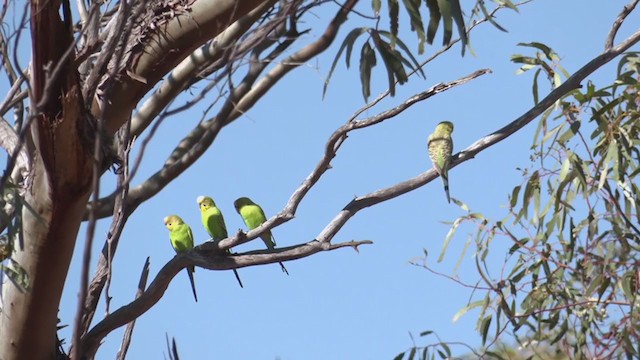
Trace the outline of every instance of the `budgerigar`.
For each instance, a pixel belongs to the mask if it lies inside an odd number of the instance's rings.
[[[164,218],[164,224],[170,232],[170,241],[177,254],[191,249],[194,247],[194,241],[191,228],[177,215],[171,215]],[[197,297],[193,275],[195,268],[191,265],[187,270],[195,301],[197,302]]]
[[[434,131],[428,138],[428,150],[430,158],[433,163],[436,170],[442,179],[447,199],[450,204],[450,199],[448,175],[448,171],[452,155],[453,147],[453,143],[451,135],[454,129],[454,125],[450,121],[439,122]]]
[[[267,220],[264,212],[260,206],[256,204],[250,199],[246,197],[242,197],[234,200],[234,206],[236,210],[242,217],[247,227],[251,230],[255,229]],[[276,244],[273,236],[270,230],[268,230],[261,235],[261,238],[269,250],[275,249]],[[284,272],[288,274],[287,270],[282,262],[280,262],[281,267]]]
[[[197,199],[201,213],[201,218],[203,226],[214,241],[219,241],[228,237],[228,233],[226,227],[222,213],[211,197],[205,196],[199,196]],[[240,286],[243,287],[242,282],[236,269],[232,269]],[[228,249],[227,253],[231,253]]]

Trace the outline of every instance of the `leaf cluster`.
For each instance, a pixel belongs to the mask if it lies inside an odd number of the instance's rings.
[[[640,274],[638,270],[640,263],[640,189],[638,185],[640,170],[640,81],[640,54],[627,52],[620,60],[616,77],[611,84],[601,88],[590,82],[582,89],[574,90],[541,116],[532,147],[531,164],[522,170],[523,182],[511,190],[507,216],[495,222],[477,213],[462,217],[454,222],[453,233],[461,222],[471,222],[477,225],[475,258],[484,294],[479,300],[471,301],[460,313],[479,308],[477,328],[488,353],[507,331],[518,340],[546,347],[557,346],[570,358],[632,358],[640,356]],[[533,86],[535,100],[538,74],[545,71],[554,86],[561,80],[549,63],[560,61],[554,51],[542,43],[525,44],[540,50],[536,57],[515,57],[523,65],[524,71],[536,69]],[[496,238],[506,239],[510,244],[505,259],[496,272],[495,258],[488,255],[496,251]],[[495,358],[505,358],[496,353]]]

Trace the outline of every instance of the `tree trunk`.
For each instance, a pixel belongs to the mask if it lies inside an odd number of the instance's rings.
[[[24,200],[28,205],[23,208],[23,243],[15,245],[15,252],[12,257],[26,273],[29,289],[24,293],[10,282],[2,284],[3,303],[0,318],[0,360],[26,359],[33,360],[56,358],[56,328],[59,303],[79,229],[90,193],[93,158],[92,138],[96,135],[83,102],[78,71],[74,64],[75,54],[70,18],[60,19],[61,0],[31,0],[31,14],[32,63],[31,68],[31,116],[36,116],[31,124],[29,156],[32,161],[31,181]],[[116,82],[109,84],[110,98],[92,104],[95,117],[102,112],[105,130],[111,135],[127,120],[138,101],[172,68],[195,48],[224,30],[228,25],[260,4],[260,0],[199,0],[193,2],[191,12],[174,18],[166,24],[155,38],[145,39],[148,46],[139,47],[135,64],[123,69]],[[136,74],[135,79],[126,74]],[[129,41],[141,41],[135,37]]]
[[[30,129],[33,146],[29,151],[33,162],[32,181],[25,196],[27,206],[23,207],[23,244],[16,244],[13,258],[26,272],[29,291],[23,292],[9,281],[3,285],[3,308],[0,320],[0,360],[25,359],[53,359],[56,353],[56,330],[58,307],[80,224],[88,197],[91,183],[92,159],[86,121],[77,72],[73,65],[73,52],[65,54],[72,46],[71,31],[60,18],[58,11],[60,4],[49,0],[35,0],[31,2],[32,66],[32,116],[35,116]]]

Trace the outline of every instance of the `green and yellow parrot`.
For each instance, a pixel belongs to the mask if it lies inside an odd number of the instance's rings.
[[[222,213],[211,197],[205,196],[199,196],[197,199],[201,213],[201,218],[203,226],[214,241],[219,241],[228,237],[228,233],[226,227]],[[236,269],[232,269],[240,286],[243,287],[242,282]],[[231,253],[228,249],[226,253]]]
[[[432,134],[428,137],[428,150],[430,158],[433,163],[436,170],[442,179],[447,199],[450,204],[450,200],[448,174],[449,165],[452,157],[453,147],[453,143],[451,135],[454,129],[454,125],[450,121],[439,122]]]
[[[191,228],[177,215],[171,215],[164,218],[164,224],[170,232],[170,240],[174,249],[178,254],[182,252],[190,250],[194,247],[194,242]],[[193,275],[195,268],[191,265],[187,270],[193,293],[196,303],[197,301],[197,297]]]
[[[237,212],[240,214],[249,230],[255,229],[267,220],[264,212],[261,207],[245,196],[234,200],[234,206]],[[276,244],[273,236],[270,230],[268,230],[261,235],[261,238],[267,247],[267,248],[271,250],[275,249]],[[283,263],[279,262],[283,271],[288,275],[288,272]]]

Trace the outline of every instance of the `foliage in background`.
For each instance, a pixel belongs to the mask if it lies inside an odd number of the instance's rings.
[[[479,310],[477,329],[481,336],[483,347],[473,353],[489,358],[506,359],[540,357],[554,359],[577,358],[638,358],[640,354],[640,190],[640,113],[640,53],[627,53],[620,60],[616,77],[609,86],[599,87],[591,82],[567,95],[540,118],[533,142],[530,164],[522,170],[523,182],[511,190],[507,215],[499,221],[486,218],[480,213],[471,212],[455,220],[443,249],[461,224],[468,221],[478,228],[475,238],[476,251],[474,257],[481,280],[475,287],[473,300],[455,316],[461,316],[473,309]],[[535,69],[533,88],[534,102],[538,102],[538,75],[542,72],[546,74],[553,89],[561,83],[560,74],[568,75],[560,65],[557,54],[543,43],[522,44],[538,49],[536,56],[515,55],[512,61],[524,64],[521,72]],[[430,346],[414,347],[398,355],[397,359],[429,358],[435,354],[445,359],[450,353],[441,341]],[[501,264],[495,264],[497,240],[507,239],[512,245]],[[504,347],[513,340],[519,345],[514,348]]]

